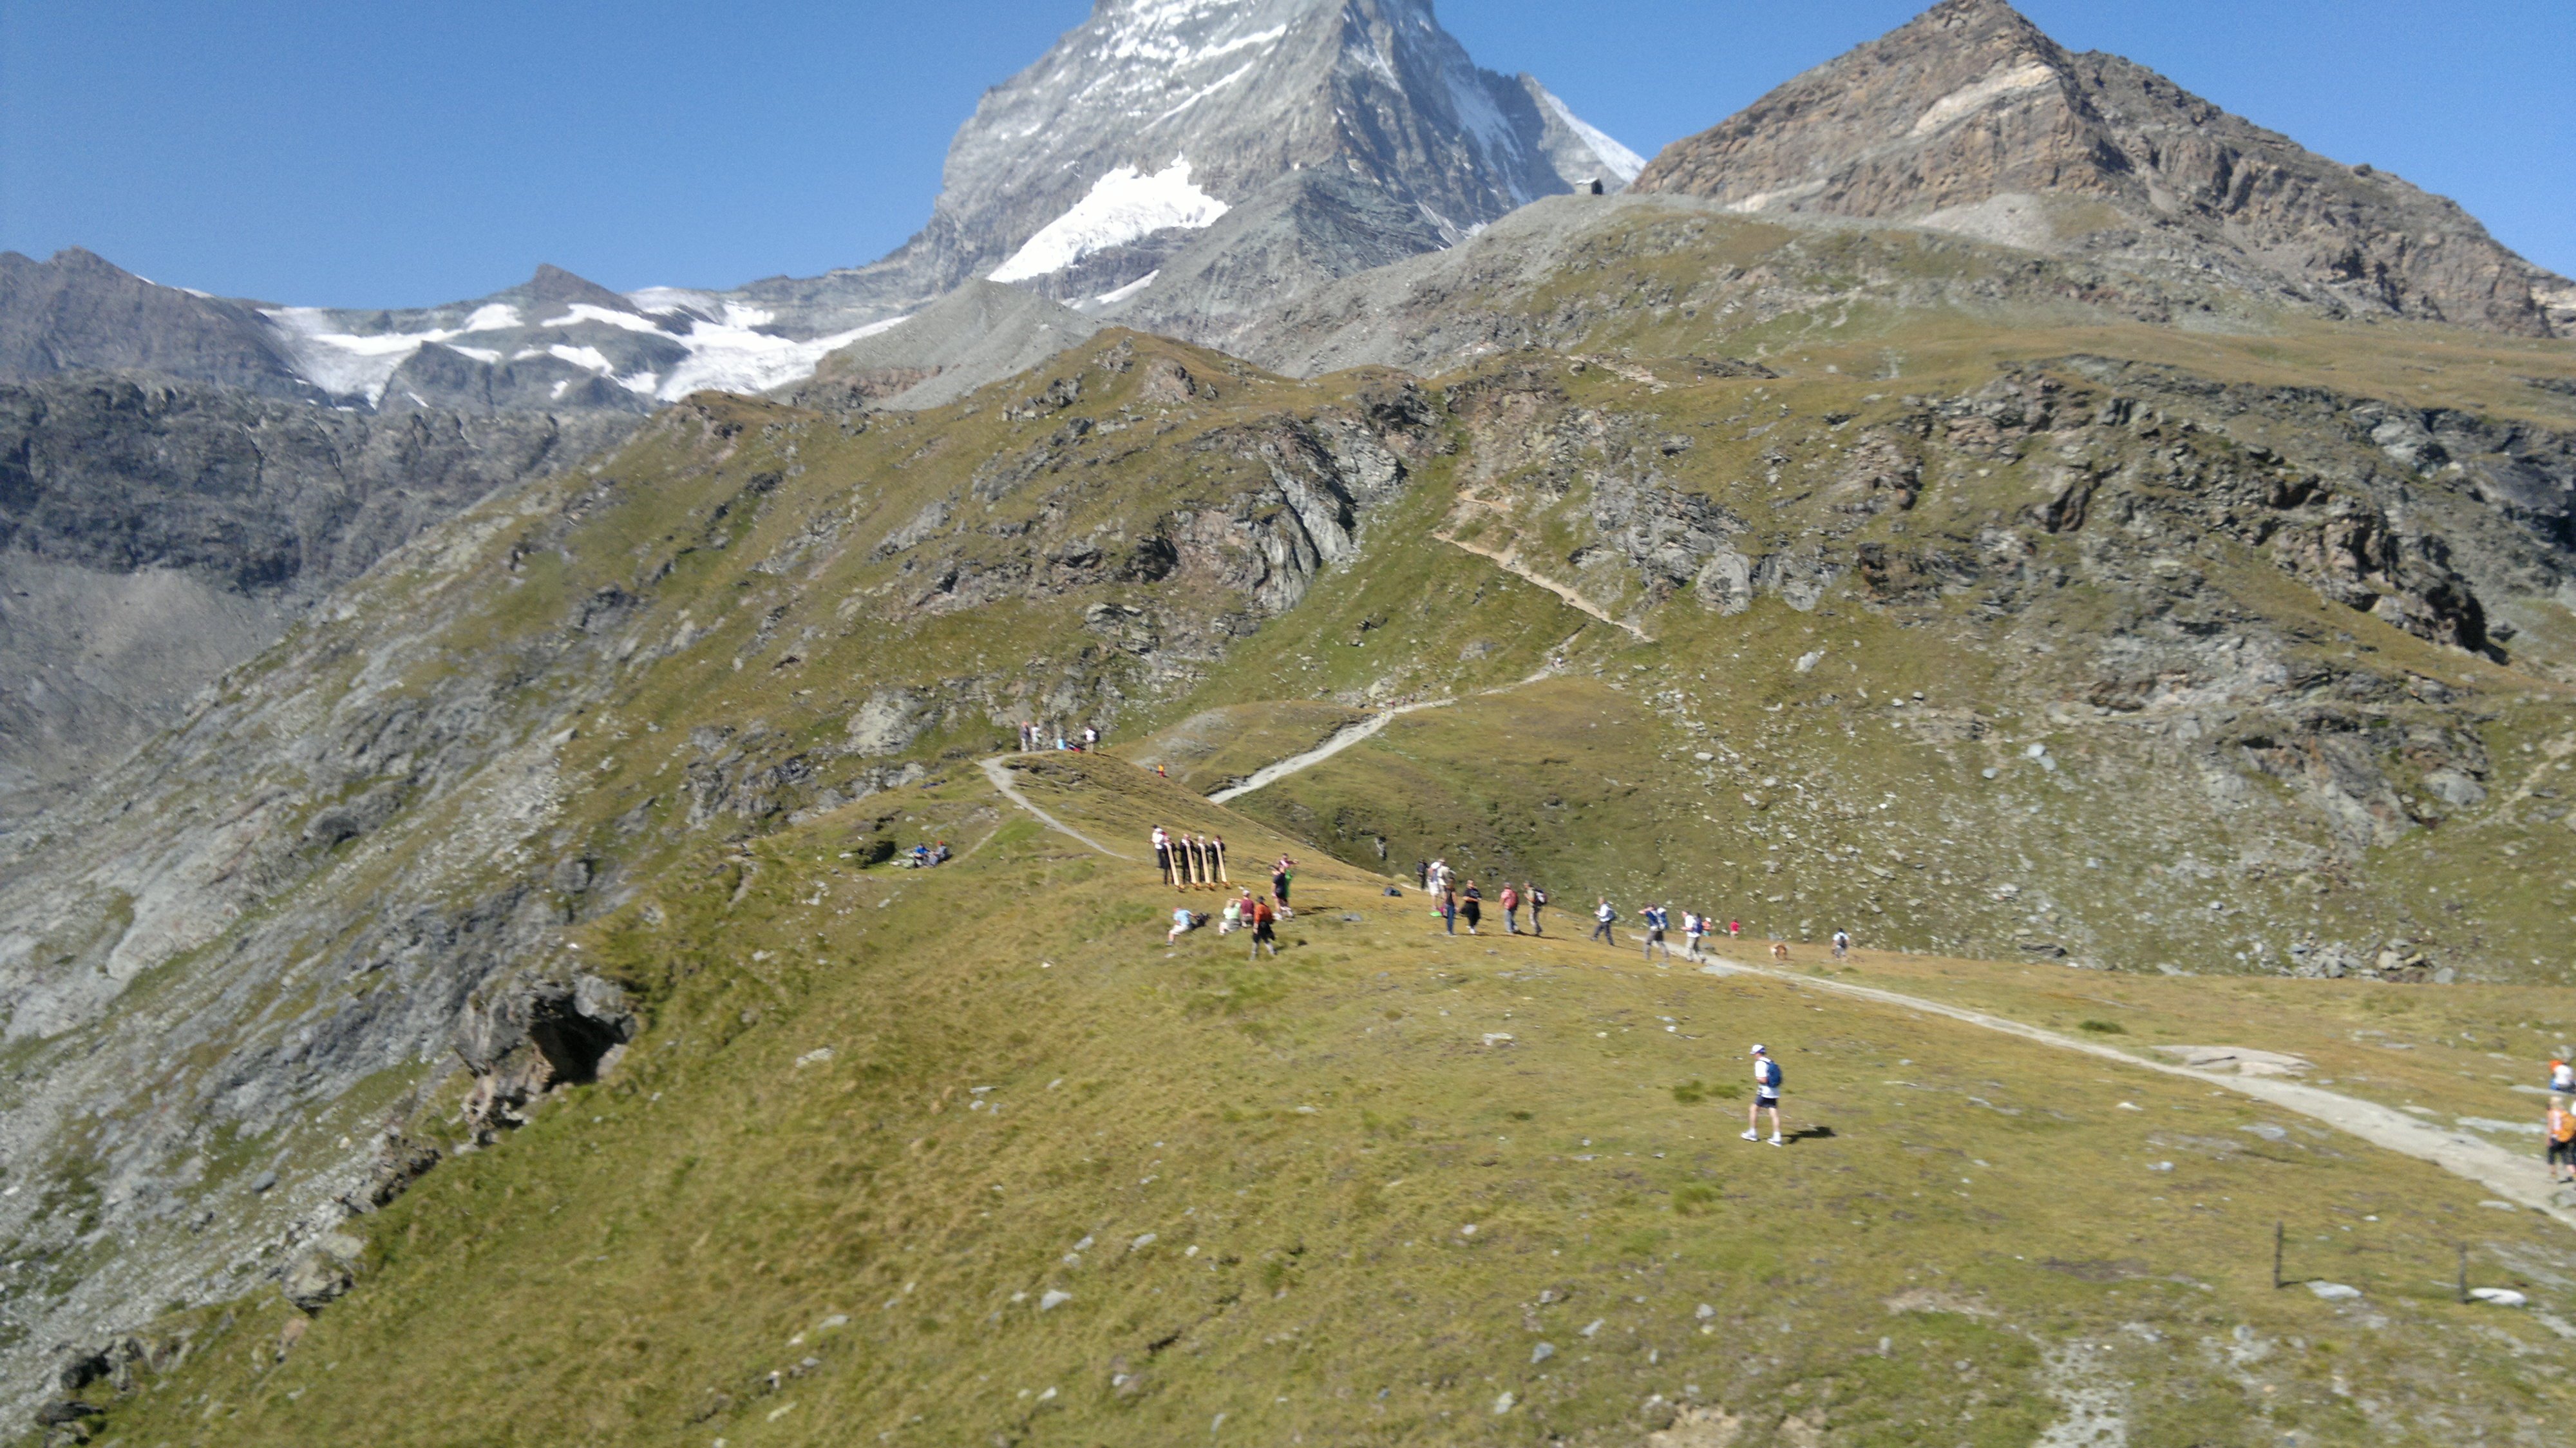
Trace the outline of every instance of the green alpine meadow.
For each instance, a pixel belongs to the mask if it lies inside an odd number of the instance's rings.
[[[69,296],[224,361],[0,376],[0,653],[46,684],[0,707],[0,1439],[147,1448],[283,1445],[1555,1445],[1596,1448],[2546,1443],[2576,1409],[2576,1190],[2546,1158],[2576,1015],[2576,292],[2436,195],[2308,152],[2117,56],[2068,53],[1999,0],[1951,0],[1647,161],[1578,120],[1534,79],[1477,70],[1421,2],[1100,4],[962,131],[934,227],[883,263],[726,294],[617,294],[552,268],[494,300],[315,321],[143,282],[92,257],[0,267],[0,320],[39,316],[79,355]],[[1252,57],[1241,104],[1184,118],[1196,170],[1129,136],[1086,77],[1195,89]],[[1223,880],[1172,877],[1156,833],[1224,839]],[[1339,95],[1373,96],[1381,125],[1318,130]],[[126,642],[75,660],[113,607]]]

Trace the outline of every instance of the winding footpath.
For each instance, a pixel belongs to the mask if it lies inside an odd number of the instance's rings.
[[[1877,987],[1785,972],[1723,958],[1700,969],[1712,976],[1751,976],[1947,1019],[2111,1063],[2193,1081],[2252,1098],[2434,1166],[2486,1189],[2496,1200],[2545,1214],[2565,1226],[2576,1227],[2576,1212],[2560,1205],[2531,1156],[2383,1105],[2278,1077],[2247,1077],[2157,1061],[1997,1015]],[[1223,804],[1320,762],[1378,733],[1397,715],[1456,702],[1445,699],[1398,706],[1343,729],[1316,748],[1266,766],[1239,784],[1209,796],[1210,803]],[[1049,828],[1111,858],[1130,859],[1068,826],[1030,801],[1016,786],[1005,755],[982,761],[983,772],[1005,798]]]
[[[1114,858],[1132,860],[1130,856],[1114,851],[1067,825],[1037,806],[1018,789],[1012,778],[1006,755],[984,759],[980,764],[988,779],[1005,798],[1047,827],[1071,838],[1097,852]]]
[[[1756,976],[1949,1019],[2037,1043],[2238,1093],[2304,1116],[2377,1145],[2429,1163],[2487,1189],[2498,1198],[2547,1215],[2565,1225],[2576,1227],[2576,1214],[2556,1204],[2534,1158],[2395,1109],[2314,1086],[2273,1077],[2245,1077],[2157,1061],[1999,1016],[1870,986],[1793,974],[1724,959],[1701,968],[1705,974]]]
[[[1216,791],[1206,797],[1213,803],[1224,804],[1319,763],[1376,734],[1398,715],[1453,704],[1453,699],[1438,699],[1397,706],[1380,712],[1363,721],[1338,731],[1317,748],[1292,756],[1260,769],[1239,784]]]

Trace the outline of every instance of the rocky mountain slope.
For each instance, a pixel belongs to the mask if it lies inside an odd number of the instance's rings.
[[[1813,212],[1908,221],[2044,251],[2111,258],[2169,273],[2211,271],[2252,292],[2279,291],[2335,312],[2433,319],[2525,336],[2576,336],[2576,285],[2502,248],[2457,204],[2368,166],[2338,164],[2227,112],[2127,59],[2102,53],[2069,54],[2001,0],[1944,0],[1904,27],[1788,82],[1709,131],[1670,145],[1634,183],[1639,191],[1704,196],[1748,214]]]
[[[276,640],[306,609],[412,536],[489,492],[565,466],[624,436],[634,419],[617,413],[455,413],[433,408],[370,418],[236,388],[142,373],[73,372],[0,385],[0,828],[8,828],[95,779],[102,769],[179,719],[190,696]]]
[[[2499,1437],[2554,1416],[2560,1329],[2428,1292],[2472,1240],[2477,1270],[2564,1314],[2565,1244],[2450,1177],[2136,1071],[1777,982],[1680,976],[1575,948],[1438,937],[1385,880],[1436,854],[1482,881],[1541,879],[1567,914],[1598,898],[1704,907],[1802,949],[1839,925],[1893,951],[1865,968],[2146,1051],[2218,1024],[2332,1067],[2339,1090],[2527,1149],[2526,1061],[2563,1039],[2576,731],[2576,352],[2560,337],[2399,318],[2112,250],[2005,245],[1931,225],[1667,194],[1542,197],[1450,248],[1328,279],[1425,214],[1348,167],[1313,166],[1072,263],[1153,282],[1087,311],[985,279],[839,350],[785,394],[591,410],[599,435],[519,406],[531,394],[444,339],[402,341],[372,417],[215,386],[82,374],[16,384],[0,475],[16,556],[287,633],[191,701],[172,728],[0,846],[0,1384],[12,1406],[135,1441],[845,1441],[1288,1435],[1638,1443],[1902,1441],[1937,1420],[1996,1440]],[[1137,844],[1154,822],[1227,831],[1244,881],[1278,851],[1305,859],[1286,958],[1239,965],[1203,935],[1171,944]],[[511,298],[330,336],[578,325],[616,378],[736,299],[609,294],[547,271]],[[1302,50],[1324,11],[1103,6],[1199,68]],[[1787,1039],[1812,1136],[1741,1164],[1716,1031]],[[2351,1297],[2275,1292],[2258,1261],[2211,1258],[2212,1224],[2289,1221]],[[1113,325],[1172,284],[1249,357]],[[1377,732],[1222,809],[1200,794],[1361,720]],[[1028,719],[1108,730],[1105,757],[996,761]],[[1336,42],[1438,79],[1438,47],[1362,25]],[[1271,267],[1323,278],[1276,306],[1254,305]],[[925,876],[891,857],[936,838],[961,858]]]
[[[934,405],[1031,366],[1099,326],[1051,297],[1177,335],[1231,340],[1256,313],[1306,285],[1444,246],[1525,201],[1598,176],[1615,186],[1643,162],[1581,122],[1534,81],[1478,70],[1420,0],[1251,0],[1182,4],[1108,0],[1030,69],[987,95],[957,137],[931,224],[907,247],[877,265],[805,280],[773,279],[729,292],[660,287],[623,295],[547,265],[522,285],[469,301],[382,310],[315,308],[205,296],[143,280],[77,249],[43,262],[0,255],[0,377],[37,384],[78,369],[133,369],[315,406],[317,416],[290,423],[272,407],[257,425],[350,440],[373,487],[401,490],[414,523],[479,495],[468,487],[571,461],[566,444],[621,434],[624,423],[699,390],[790,391],[832,408]],[[306,594],[203,592],[148,556],[106,572],[39,561],[21,529],[1,661],[20,661],[0,724],[0,778],[17,814],[171,720],[198,685],[272,640]],[[309,473],[299,460],[220,485],[231,506],[282,517]],[[257,528],[201,538],[190,567],[251,577],[270,567]],[[92,434],[77,445],[89,459],[153,457],[162,435],[144,421],[126,435]],[[102,501],[209,463],[187,446],[107,483]],[[420,415],[426,447],[386,448],[404,426],[361,427],[350,416]],[[140,410],[97,410],[111,430]]]
[[[389,557],[140,757],[11,847],[0,993],[15,1061],[0,1152],[44,1192],[0,1199],[9,1258],[60,1264],[9,1301],[22,1373],[122,1322],[109,1303],[221,1300],[268,1273],[329,1281],[327,1238],[457,1141],[504,1130],[548,1084],[585,1079],[652,1018],[644,980],[593,968],[580,927],[689,881],[739,897],[773,834],[810,825],[862,864],[931,831],[966,841],[984,826],[879,800],[955,777],[1023,717],[1104,722],[1114,740],[1217,708],[1456,699],[1245,803],[1273,826],[1369,866],[1427,852],[1581,891],[1700,900],[1792,940],[1855,921],[1871,941],[2123,969],[2557,981],[2571,716],[2562,491],[2576,416],[2518,381],[2436,411],[2324,386],[2371,332],[2211,344],[2179,369],[2168,330],[2095,316],[2057,330],[1982,334],[2018,362],[1966,347],[1911,364],[1901,393],[1867,376],[1877,340],[1735,364],[1705,355],[1513,354],[1429,383],[1378,370],[1295,383],[1186,346],[1113,331],[947,408],[858,414],[708,398],[665,413],[611,459],[497,495]],[[2446,332],[2430,348],[2556,348]]]

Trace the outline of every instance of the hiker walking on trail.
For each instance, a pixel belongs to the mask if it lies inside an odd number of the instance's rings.
[[[1709,926],[1707,917],[1696,911],[1686,910],[1684,922],[1685,947],[1684,958],[1695,962],[1701,959],[1700,943]]]
[[[1481,915],[1481,891],[1471,879],[1463,890],[1462,911],[1470,935],[1478,935]]]
[[[1524,882],[1523,895],[1530,912],[1531,934],[1535,937],[1544,937],[1541,922],[1541,912],[1548,902],[1547,894],[1530,882]]]
[[[2567,1097],[2553,1094],[2546,1118],[2546,1140],[2545,1153],[2554,1183],[2576,1183],[2576,1114],[2567,1110]]]
[[[1158,824],[1152,831],[1151,838],[1156,864],[1163,882],[1166,886],[1176,884],[1173,857],[1173,842],[1165,828]]]
[[[1832,957],[1836,960],[1843,960],[1847,958],[1852,939],[1845,930],[1838,929],[1831,935]]]
[[[1777,1062],[1768,1057],[1765,1046],[1758,1043],[1751,1048],[1756,1094],[1748,1110],[1748,1130],[1741,1136],[1748,1141],[1759,1141],[1759,1114],[1766,1108],[1772,1113],[1772,1128],[1768,1143],[1775,1146],[1783,1145],[1780,1115],[1780,1095],[1784,1074]]]
[[[1207,839],[1209,858],[1214,870],[1217,885],[1222,888],[1231,884],[1227,875],[1225,862],[1226,850],[1225,844],[1220,835],[1211,834]]]
[[[1596,924],[1590,938],[1594,940],[1609,943],[1615,948],[1616,942],[1611,926],[1618,916],[1605,897],[1599,901],[1595,913]]]
[[[1252,905],[1252,939],[1249,959],[1258,960],[1261,951],[1266,947],[1275,959],[1277,952],[1274,927],[1277,916],[1268,901],[1255,900]]]
[[[1668,964],[1673,956],[1666,941],[1668,915],[1664,906],[1649,903],[1641,912],[1645,927],[1644,958],[1651,962],[1657,949],[1661,948]]]
[[[1739,920],[1731,919],[1727,923],[1725,929],[1731,940],[1740,939],[1742,928]]]
[[[1510,884],[1506,881],[1498,901],[1505,912],[1507,934],[1514,935],[1519,934],[1517,915],[1520,896]]]

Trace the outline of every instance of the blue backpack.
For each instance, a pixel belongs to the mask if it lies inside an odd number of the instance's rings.
[[[1780,1089],[1784,1080],[1784,1072],[1777,1061],[1766,1058],[1762,1067],[1761,1084],[1769,1091],[1776,1094]]]

